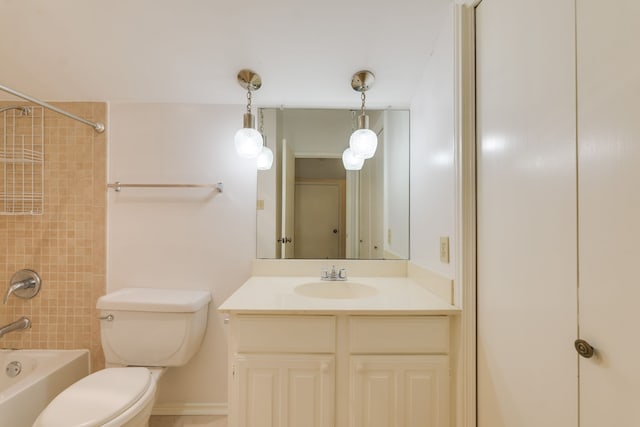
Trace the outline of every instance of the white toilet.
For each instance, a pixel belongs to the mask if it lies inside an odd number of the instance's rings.
[[[43,411],[36,420],[32,427],[146,427],[155,399],[157,382],[167,367],[185,365],[199,348],[206,328],[208,307],[212,295],[207,291],[164,289],[125,288],[98,298],[97,308],[101,310],[101,337],[107,368],[96,372],[73,384],[57,396]]]

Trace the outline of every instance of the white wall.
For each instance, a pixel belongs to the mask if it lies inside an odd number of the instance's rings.
[[[207,331],[201,350],[186,367],[170,369],[161,382],[158,400],[160,406],[173,402],[203,403],[205,411],[226,403],[227,340],[225,326],[216,308],[249,277],[251,262],[255,255],[255,225],[256,169],[254,160],[238,158],[232,139],[241,122],[243,108],[239,106],[186,105],[174,104],[110,104],[109,165],[109,182],[120,181],[124,183],[213,183],[223,180],[225,187],[224,193],[212,196],[210,191],[198,189],[124,189],[119,194],[110,189],[108,199],[108,221],[107,290],[112,291],[124,287],[194,288],[210,290],[213,296]]]
[[[450,5],[441,24],[438,40],[411,105],[411,168],[410,251],[411,261],[418,265],[450,278],[454,278],[455,253],[454,242],[455,210],[454,127],[454,6]],[[439,244],[441,235],[450,237],[450,264],[440,262]]]

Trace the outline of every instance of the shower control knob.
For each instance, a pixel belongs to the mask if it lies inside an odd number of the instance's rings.
[[[579,355],[585,358],[591,358],[594,354],[594,348],[586,341],[581,339],[577,339],[574,343],[575,348]]]

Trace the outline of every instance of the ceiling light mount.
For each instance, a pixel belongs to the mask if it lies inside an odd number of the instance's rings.
[[[260,89],[262,85],[262,81],[260,75],[253,71],[249,69],[243,69],[238,72],[237,77],[238,84],[246,90],[251,91]]]
[[[351,82],[351,86],[355,91],[360,92],[365,92],[370,89],[374,82],[375,82],[375,78],[374,74],[370,71],[366,70],[362,70],[355,73],[352,78]]]

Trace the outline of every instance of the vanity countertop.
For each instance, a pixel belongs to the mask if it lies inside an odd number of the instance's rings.
[[[460,309],[448,303],[408,277],[350,277],[346,282],[320,281],[318,277],[304,276],[254,276],[247,281],[217,309],[222,312],[245,313],[325,313],[348,312],[352,314],[404,314],[427,315],[450,315],[459,313]],[[311,284],[311,290],[323,292],[323,287],[353,287],[366,290],[360,297],[331,297],[309,296],[302,294],[300,285]],[[327,288],[328,295],[332,295],[334,289]]]

